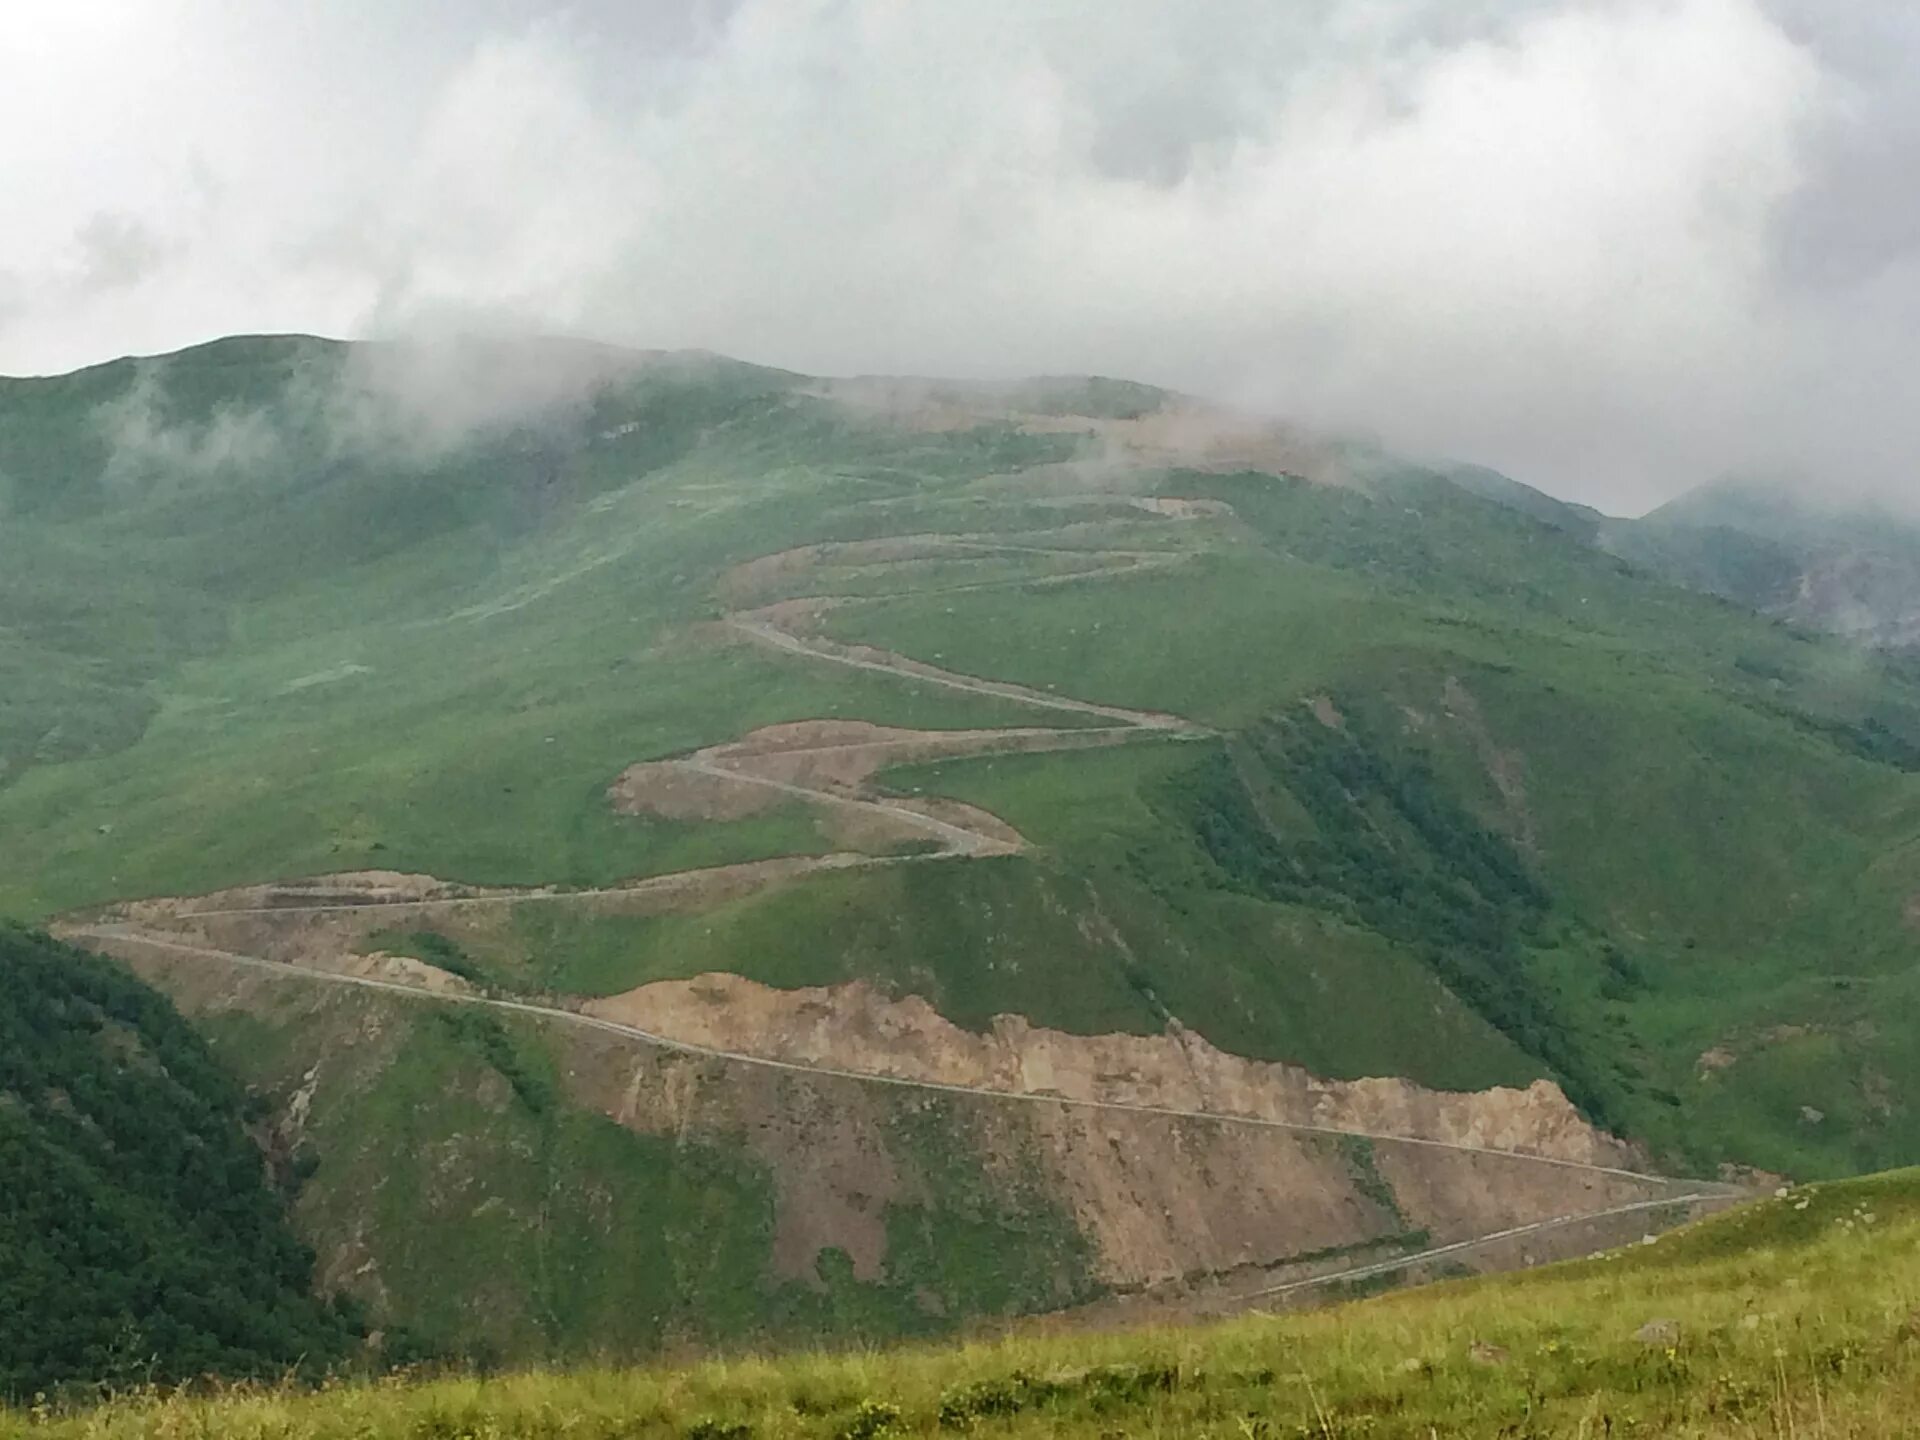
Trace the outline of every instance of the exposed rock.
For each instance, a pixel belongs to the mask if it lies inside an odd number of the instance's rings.
[[[362,955],[348,957],[339,967],[342,973],[414,986],[436,993],[470,993],[473,988],[469,982],[457,975],[416,958],[382,951],[375,951]]]
[[[1345,728],[1345,719],[1330,697],[1323,694],[1312,696],[1309,702],[1311,711],[1318,722],[1326,728],[1343,732]]]
[[[1516,749],[1501,747],[1493,737],[1477,700],[1455,676],[1446,678],[1441,699],[1446,713],[1462,727],[1479,755],[1502,801],[1507,829],[1520,849],[1530,858],[1539,858],[1538,830],[1528,800],[1525,782],[1525,757]]]
[[[1074,1035],[1033,1025],[1021,1016],[1001,1015],[985,1035],[962,1030],[917,996],[889,998],[867,983],[782,990],[723,973],[658,983],[588,1004],[587,1012],[691,1043],[782,1060],[943,1084],[1210,1112],[1391,1136],[1407,1136],[1594,1164],[1632,1165],[1629,1147],[1587,1123],[1554,1083],[1539,1079],[1525,1089],[1499,1087],[1477,1092],[1436,1092],[1399,1078],[1323,1080],[1298,1067],[1228,1055],[1176,1023],[1162,1036]]]

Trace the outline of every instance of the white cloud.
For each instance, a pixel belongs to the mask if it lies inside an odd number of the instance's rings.
[[[988,374],[1095,370],[1172,384],[1503,466],[1543,484],[1625,509],[1734,466],[1800,464],[1896,486],[1920,426],[1902,393],[1920,281],[1897,242],[1871,273],[1809,288],[1782,237],[1827,254],[1839,243],[1805,223],[1806,197],[1840,188],[1888,83],[1859,68],[1857,30],[1751,0],[1226,0],[1202,8],[1152,0],[906,6],[874,0],[554,6],[494,0],[463,30],[416,10],[347,6],[338,22],[270,22],[208,1],[171,0],[170,52],[247,77],[226,97],[136,80],[154,115],[85,130],[34,192],[37,239],[0,243],[0,268],[34,279],[73,272],[78,227],[110,212],[153,241],[110,297],[48,282],[0,330],[0,368],[45,368],[242,329],[396,330],[472,317],[575,330],[642,346],[702,346],[808,370]],[[117,7],[121,30],[43,40],[42,54],[101,57],[101,76],[122,76],[153,36]],[[111,139],[161,120],[155,182],[114,161]],[[20,102],[0,98],[0,126],[18,132]]]

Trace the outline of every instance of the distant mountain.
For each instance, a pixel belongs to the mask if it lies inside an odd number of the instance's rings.
[[[1870,504],[1837,507],[1807,502],[1781,487],[1728,482],[1696,489],[1638,521],[1608,521],[1601,532],[1606,547],[1646,569],[1686,585],[1726,597],[1768,615],[1885,650],[1920,649],[1920,522]]]

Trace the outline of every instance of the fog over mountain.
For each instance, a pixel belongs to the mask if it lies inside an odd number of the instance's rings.
[[[1803,489],[1906,499],[1919,446],[1920,169],[1920,12],[1897,0],[1370,0],[897,4],[873,0],[511,0],[264,6],[229,0],[69,0],[0,17],[0,158],[10,222],[0,237],[0,373],[43,373],[244,330],[357,335],[534,328],[647,347],[700,347],[813,372],[1119,374],[1501,468],[1558,494],[1631,513],[1726,472],[1792,476]]]

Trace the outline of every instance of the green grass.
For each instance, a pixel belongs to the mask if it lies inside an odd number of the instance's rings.
[[[721,970],[786,988],[867,980],[978,1031],[1004,1012],[1077,1034],[1162,1032],[1175,1019],[1223,1049],[1343,1078],[1399,1074],[1442,1089],[1525,1083],[1549,1073],[1668,1166],[1708,1170],[1726,1160],[1819,1177],[1905,1161],[1920,1147],[1920,999],[1907,906],[1920,887],[1920,678],[1646,577],[1553,526],[1385,461],[1362,492],[1256,475],[1126,474],[1112,484],[1233,507],[1195,523],[1151,519],[1060,468],[1073,437],[893,430],[839,413],[782,374],[710,360],[625,375],[571,414],[425,449],[340,441],[305,397],[365,357],[316,342],[252,340],[0,392],[0,910],[38,918],[75,906],[364,867],[428,873],[463,883],[579,886],[830,847],[813,809],[798,802],[725,824],[615,816],[605,790],[624,767],[790,720],[834,716],[929,728],[1082,723],[1074,716],[753,648],[720,627],[733,566],[803,544],[941,533],[998,536],[1002,546],[906,567],[864,559],[780,574],[762,596],[861,595],[824,615],[830,635],[1087,700],[1176,712],[1224,732],[1210,739],[947,761],[883,773],[882,786],[978,804],[1023,833],[1022,855],[826,872],[699,909],[628,918],[559,902],[369,936],[500,990],[590,997]],[[360,997],[296,1000],[250,992],[201,1021],[297,1135],[304,1233],[330,1238],[332,1275],[437,1341],[476,1355],[561,1356],[928,1333],[1086,1296],[1089,1264],[1060,1196],[979,1112],[955,1100],[876,1120],[906,1177],[873,1214],[887,1254],[878,1271],[831,1246],[782,1271],[774,1255],[779,1173],[730,1121],[641,1134],[581,1098],[598,1080],[533,1026],[395,1014]],[[980,1428],[1252,1434],[1522,1425],[1526,1406],[1577,1434],[1585,1397],[1647,1417],[1733,1423],[1707,1370],[1749,1375],[1749,1333],[1718,1311],[1734,1260],[1700,1258],[1683,1374],[1627,1339],[1651,1297],[1627,1265],[1383,1304],[1353,1336],[1314,1318],[1193,1336],[1117,1338],[763,1368],[745,1389],[687,1377],[587,1379],[657,1428],[749,1424],[765,1436],[889,1428],[940,1429],[942,1403],[975,1386]],[[1868,1275],[1839,1238],[1784,1237],[1781,1265],[1831,1266],[1849,1287],[1829,1313],[1777,1306],[1854,1344],[1897,1276]],[[614,1411],[528,1379],[469,1428],[533,1426],[514,1406],[536,1393],[593,1433]],[[407,1431],[460,1433],[455,1386],[391,1401]],[[101,423],[149,401],[168,441],[110,456]],[[1171,562],[1126,576],[1074,579],[1112,549],[1157,551]],[[271,443],[245,465],[220,462],[214,443],[259,422]],[[1510,1347],[1505,1367],[1470,1368],[1464,1326]],[[1359,1197],[1382,1203],[1365,1153],[1344,1156]],[[264,1398],[293,1432],[325,1409]],[[1102,408],[1143,403],[1127,388],[1093,387]],[[479,388],[508,353],[472,357]],[[820,1124],[854,1111],[821,1097]]]
[[[1316,693],[1349,696],[1370,707],[1390,745],[1415,756],[1487,823],[1518,841],[1552,898],[1551,920],[1535,938],[1527,985],[1545,998],[1619,1120],[1685,1166],[1732,1158],[1801,1174],[1834,1174],[1896,1162],[1920,1142],[1908,1108],[1887,1099],[1910,1081],[1898,1026],[1871,1023],[1908,1006],[1906,900],[1920,885],[1911,839],[1920,821],[1914,779],[1874,749],[1877,724],[1911,735],[1914,692],[1897,668],[1767,626],[1718,604],[1647,582],[1565,536],[1476,501],[1416,489],[1417,516],[1389,503],[1260,478],[1187,477],[1184,491],[1229,500],[1246,526],[1239,542],[1204,560],[1148,577],[840,609],[836,629],[914,654],[940,645],[946,662],[1121,704],[1166,708],[1244,730]],[[1160,876],[1178,868],[1163,822],[1143,801],[1085,807],[1067,776],[1149,762],[1110,755],[968,762],[910,778],[1002,813],[1050,848],[1079,857],[1151,848]],[[1702,1076],[1698,1057],[1729,1045],[1754,1061]],[[1628,995],[1610,980],[1603,954],[1621,956],[1639,978]],[[1496,755],[1516,783],[1508,795],[1492,779]],[[1291,810],[1282,825],[1310,835],[1315,823]],[[1182,1013],[1211,1034],[1220,1011]],[[1809,1125],[1802,1106],[1844,1119]],[[1473,710],[1457,709],[1453,684],[1468,692]]]
[[[824,617],[831,635],[1093,701],[1169,710],[1219,728],[1233,756],[1322,696],[1364,713],[1383,765],[1431,776],[1432,801],[1510,846],[1547,900],[1501,951],[1507,1008],[1488,1002],[1454,938],[1341,885],[1259,888],[1225,873],[1177,799],[1208,746],[1166,743],[943,763],[888,775],[887,785],[968,800],[1006,818],[1034,845],[1023,857],[822,875],[701,911],[630,920],[525,906],[505,933],[458,939],[498,985],[589,996],[720,969],[785,986],[871,979],[977,1029],[1004,1011],[1074,1032],[1158,1030],[1173,1016],[1224,1048],[1341,1076],[1390,1072],[1449,1087],[1524,1081],[1551,1070],[1674,1165],[1741,1161],[1816,1176],[1897,1162],[1920,1145],[1920,1078],[1901,1039],[1920,1018],[1904,907],[1920,885],[1920,683],[1911,672],[1649,579],[1580,538],[1418,471],[1378,461],[1366,492],[1259,475],[1127,474],[1124,490],[1223,502],[1233,513],[1187,523],[1153,519],[1046,466],[1073,456],[1072,436],[888,430],[796,392],[797,377],[711,360],[631,373],[559,420],[470,436],[442,450],[340,443],[308,399],[365,358],[315,341],[251,339],[57,380],[0,384],[0,470],[9,476],[0,566],[0,911],[34,918],[105,901],[365,867],[423,872],[471,884],[607,885],[628,877],[829,848],[812,810],[798,803],[727,824],[618,817],[604,794],[621,769],[782,721],[830,715],[927,728],[1079,723],[1074,716],[765,651],[718,627],[732,566],[808,543],[944,533],[996,535],[1005,547],[913,566],[857,562],[782,574],[768,594],[862,593]],[[1369,855],[1371,895],[1448,896],[1463,881],[1432,844],[1367,843],[1367,830],[1405,837],[1371,791],[1344,811],[1303,805],[1299,777],[1239,765],[1281,868],[1325,846]],[[147,400],[173,440],[109,463],[100,421]],[[1184,558],[1126,576],[1045,583],[1116,547]],[[273,441],[257,464],[216,464],[212,440],[257,419]],[[513,360],[507,349],[468,357],[476,386]]]
[[[626,876],[823,847],[801,817],[729,827],[673,827],[613,816],[602,793],[624,766],[782,720],[846,714],[909,727],[1030,722],[1030,708],[767,655],[699,627],[714,614],[710,593],[720,568],[831,528],[832,507],[875,488],[840,478],[832,463],[783,471],[761,485],[765,448],[741,439],[738,452],[681,462],[605,491],[595,472],[618,461],[592,452],[487,460],[503,474],[455,472],[480,498],[446,507],[439,474],[385,477],[412,544],[362,542],[359,522],[337,514],[317,534],[281,507],[222,526],[219,507],[167,509],[166,519],[205,526],[169,546],[129,523],[146,509],[10,528],[9,545],[44,562],[7,609],[68,607],[28,636],[5,716],[21,738],[0,744],[0,909],[32,917],[120,895],[185,892],[245,880],[368,866],[409,868],[479,882],[603,883]],[[545,461],[592,497],[508,532],[484,507],[516,495]],[[282,535],[301,535],[300,565],[251,557],[244,583],[217,584],[214,567]],[[60,617],[104,603],[107,615],[138,617],[142,624],[78,631]],[[73,593],[60,603],[43,569]]]
[[[1210,1436],[1783,1435],[1905,1436],[1920,1392],[1920,1341],[1914,1316],[1920,1276],[1920,1179],[1911,1171],[1792,1192],[1608,1257],[1493,1279],[1459,1281],[1311,1313],[1101,1334],[1022,1332],[955,1345],[744,1356],[678,1368],[557,1372],[352,1383],[310,1394],[273,1389],[174,1397],[137,1393],[97,1409],[0,1418],[0,1434],[131,1440],[188,1433],[295,1440],[424,1435],[726,1436],[792,1440],[891,1435]]]
[[[1265,905],[1233,895],[1196,893],[1169,899],[1124,869],[1065,868],[1048,859],[1009,858],[967,863],[948,861],[822,875],[684,913],[626,917],[542,902],[516,906],[506,927],[445,921],[427,945],[453,943],[488,984],[522,993],[600,996],[722,970],[785,989],[863,980],[926,999],[956,1025],[982,1032],[1001,1013],[1075,1034],[1158,1033],[1174,1015],[1234,1054],[1300,1063],[1329,1078],[1399,1073],[1443,1089],[1530,1082],[1542,1067],[1460,1004],[1405,948],[1306,908]],[[403,950],[433,961],[416,941]]]

